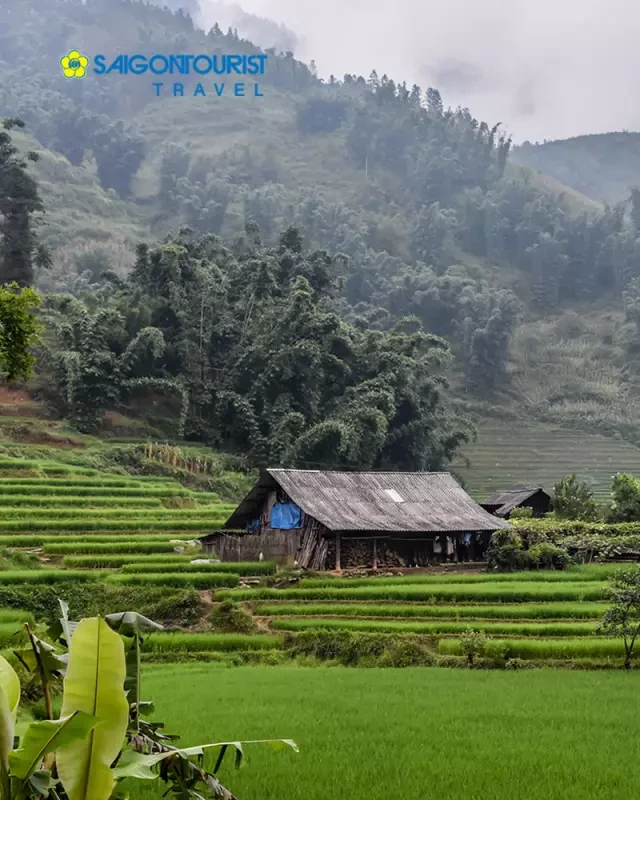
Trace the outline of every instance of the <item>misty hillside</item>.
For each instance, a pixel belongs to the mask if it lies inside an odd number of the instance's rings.
[[[234,30],[199,31],[187,15],[138,3],[109,0],[36,0],[0,15],[0,116],[19,116],[27,125],[15,141],[41,154],[34,169],[46,210],[37,232],[52,253],[52,266],[36,271],[36,285],[49,294],[54,317],[62,293],[88,306],[116,304],[105,282],[119,282],[124,291],[140,282],[140,242],[157,245],[186,225],[191,236],[164,242],[193,257],[194,270],[214,258],[198,239],[214,233],[225,248],[207,274],[236,278],[234,263],[266,271],[257,299],[271,299],[272,277],[282,275],[281,251],[293,252],[296,270],[311,283],[319,300],[352,329],[348,350],[367,328],[390,340],[400,323],[446,340],[452,357],[441,366],[451,390],[442,391],[453,410],[482,427],[502,420],[544,421],[640,444],[637,350],[640,333],[635,217],[597,203],[602,194],[549,168],[546,175],[522,152],[550,150],[552,146],[522,146],[513,157],[509,139],[464,109],[448,110],[437,90],[395,83],[380,68],[366,78],[354,75],[323,81],[288,52],[269,51],[261,98],[155,96],[148,78],[119,77],[67,80],[58,72],[60,56],[74,47],[87,54],[198,52],[258,53],[262,48]],[[212,441],[240,453],[257,442],[264,419],[289,418],[291,400],[251,401],[250,421],[241,439],[214,426],[231,397],[211,403],[204,368],[175,368],[184,353],[203,348],[202,332],[197,343],[175,341],[175,361],[144,365],[157,383],[192,384],[187,429],[192,439]],[[326,431],[354,407],[346,391],[336,407],[327,397],[326,419],[306,440],[302,462],[338,457]],[[144,289],[126,325],[134,339],[150,325],[174,333],[139,301],[153,301],[156,292]],[[66,408],[64,379],[48,404],[81,427],[84,415]],[[460,444],[470,434],[451,425],[430,459]],[[244,373],[230,391],[236,415],[253,392]],[[254,322],[253,313],[237,315],[241,304],[225,291],[229,324]],[[210,333],[224,349],[228,334],[224,323]],[[271,457],[286,440],[265,439]],[[220,362],[211,356],[212,377],[235,351]],[[117,395],[108,392],[102,405],[114,408]],[[303,414],[311,426],[322,408]],[[267,38],[282,31],[263,22]],[[407,400],[416,399],[417,387],[406,388]],[[59,381],[49,375],[38,391]],[[292,226],[302,238],[284,237]],[[357,374],[366,359],[348,368]],[[250,32],[262,31],[254,18]]]
[[[640,186],[640,134],[626,131],[580,136],[563,140],[556,140],[538,144],[525,143],[513,150],[512,161],[545,173],[590,198],[603,201],[612,205],[629,200],[630,187]]]

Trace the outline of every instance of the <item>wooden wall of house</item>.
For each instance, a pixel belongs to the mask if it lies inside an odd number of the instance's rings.
[[[523,507],[529,507],[532,509],[534,517],[540,517],[551,511],[551,500],[550,496],[542,492],[538,492],[525,500],[521,505]]]
[[[240,535],[218,534],[214,541],[204,544],[205,553],[213,554],[225,562],[257,561],[261,552],[266,560],[276,560],[294,562],[300,542],[302,529],[284,530],[273,530],[266,527],[261,533]]]

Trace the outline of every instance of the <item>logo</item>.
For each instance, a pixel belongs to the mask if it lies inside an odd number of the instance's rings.
[[[60,63],[65,77],[70,78],[81,78],[85,76],[88,59],[76,50],[71,50],[69,54],[61,58]]]
[[[188,94],[195,96],[206,96],[205,83],[214,96],[252,97],[265,97],[259,83],[254,81],[266,73],[267,54],[154,54],[148,57],[140,54],[128,55],[119,55],[109,60],[101,53],[90,59],[76,50],[72,50],[59,61],[66,78],[85,78],[91,70],[95,75],[145,75],[166,80],[151,83],[157,97],[164,96],[183,97]],[[177,82],[175,77],[183,78],[185,82]]]

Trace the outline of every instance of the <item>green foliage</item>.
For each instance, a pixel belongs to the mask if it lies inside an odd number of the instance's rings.
[[[589,521],[598,519],[598,507],[587,484],[579,481],[574,473],[565,477],[553,487],[552,506],[554,514],[557,518],[567,520],[582,520]]]
[[[334,660],[348,666],[355,666],[367,663],[385,666],[398,666],[429,665],[432,661],[432,655],[421,647],[418,643],[397,637],[390,636],[361,634],[335,630],[320,630],[309,630],[285,636],[285,648],[292,657],[309,656],[326,661]]]
[[[236,651],[256,649],[275,649],[281,647],[283,642],[282,637],[277,635],[261,634],[252,635],[223,633],[178,633],[165,632],[152,635],[146,639],[144,648],[145,652],[155,655],[172,652],[187,651],[193,652],[202,651]]]
[[[284,619],[279,618],[271,621],[271,627],[279,631],[293,632],[308,631],[342,631],[370,633],[430,635],[446,634],[461,635],[462,640],[474,650],[472,655],[481,655],[485,632],[490,635],[503,634],[518,636],[562,636],[593,635],[599,623],[584,620],[580,622],[547,622],[537,621],[531,624],[505,621],[466,623],[468,627],[461,633],[461,622],[433,621],[417,621],[365,619],[358,620],[345,618],[336,619],[322,618]]]
[[[234,573],[242,576],[271,575],[275,573],[275,566],[270,566],[265,562],[256,564],[246,563],[186,563],[155,563],[151,560],[147,562],[123,563],[121,567],[123,573],[164,573],[169,572],[214,573]]]
[[[27,380],[32,374],[35,360],[30,350],[37,340],[41,327],[32,312],[40,305],[40,296],[30,287],[21,287],[15,281],[0,286],[0,371],[6,374],[6,381],[11,382],[17,379]]]
[[[504,570],[514,571],[523,569],[527,567],[527,559],[523,549],[522,539],[517,532],[511,529],[504,529],[493,532],[487,554],[488,564]]]
[[[9,131],[16,127],[22,130],[24,123],[18,119],[5,119],[0,132],[0,293],[3,285],[16,281],[18,288],[27,287],[27,293],[22,300],[15,296],[13,305],[0,302],[0,367],[5,360],[10,372],[17,369],[14,378],[30,372],[31,364],[26,355],[19,355],[23,346],[25,351],[35,334],[35,327],[27,311],[38,303],[30,288],[34,277],[34,260],[40,257],[44,265],[49,263],[43,252],[38,256],[38,248],[35,238],[33,217],[42,211],[42,204],[35,181],[27,170],[28,163],[37,161],[37,155],[29,151],[25,160],[13,142]],[[3,348],[13,345],[17,353],[8,356]],[[3,331],[3,325],[6,321],[9,325],[9,332]],[[24,331],[19,327],[26,322]]]
[[[225,633],[233,633],[237,634],[252,633],[255,627],[254,622],[250,614],[245,610],[231,602],[223,602],[213,608],[210,618],[211,623],[215,630]]]
[[[191,586],[198,589],[228,588],[238,586],[240,582],[240,576],[232,573],[213,573],[161,572],[163,573],[133,574],[115,574],[110,576],[109,580],[114,583],[131,586],[144,586],[187,587]],[[0,573],[0,582],[4,576]]]
[[[59,572],[55,577],[55,583],[48,585],[34,583],[14,585],[0,585],[0,604],[2,608],[23,609],[33,613],[39,621],[52,622],[58,615],[58,600],[62,598],[69,602],[72,615],[78,618],[81,614],[94,615],[114,612],[123,606],[131,610],[144,611],[151,619],[169,622],[180,622],[184,620],[190,623],[197,621],[204,612],[204,607],[197,592],[193,590],[179,590],[169,587],[132,587],[101,583],[79,584],[68,579],[68,574]]]
[[[622,638],[624,645],[624,667],[628,670],[631,666],[635,643],[640,631],[640,566],[636,568],[618,572],[607,592],[612,605],[604,615],[601,627],[602,633],[615,637]]]
[[[515,519],[529,519],[533,518],[533,511],[531,507],[517,507],[511,511],[509,515],[510,520]]]
[[[516,658],[527,660],[554,660],[558,661],[577,660],[586,658],[603,659],[619,657],[624,650],[623,645],[619,640],[553,639],[507,639],[503,640],[487,640],[484,650],[484,656],[494,659],[505,660]],[[438,652],[447,655],[464,655],[460,640],[442,639],[438,641]]]
[[[284,600],[317,601],[355,601],[446,602],[552,602],[575,601],[599,601],[602,597],[602,584],[597,582],[579,581],[562,582],[562,575],[559,575],[560,582],[555,583],[527,581],[521,582],[512,581],[477,583],[393,585],[368,586],[345,588],[335,587],[288,589],[275,589],[261,588],[246,590],[219,590],[216,594],[217,600],[264,600],[279,601]]]
[[[571,559],[568,552],[563,548],[555,546],[549,543],[540,543],[531,547],[526,554],[530,568],[564,570],[570,565]]]
[[[383,618],[434,619],[454,620],[468,624],[477,619],[497,620],[502,619],[522,620],[567,619],[575,620],[596,619],[602,616],[606,609],[604,604],[587,604],[563,603],[549,604],[481,605],[467,604],[455,606],[443,604],[379,604],[365,603],[343,604],[321,603],[317,604],[299,603],[290,604],[253,604],[253,610],[260,615],[271,616],[327,616]]]
[[[612,522],[625,522],[640,521],[640,480],[632,475],[628,474],[617,474],[612,480],[612,494],[613,502],[607,513],[607,521]]]
[[[184,232],[151,251],[141,246],[130,280],[116,291],[105,284],[103,306],[97,313],[76,298],[55,296],[48,299],[46,314],[53,342],[46,362],[52,366],[49,387],[57,390],[53,402],[82,431],[93,429],[106,409],[126,400],[128,389],[183,390],[185,435],[246,455],[252,463],[304,464],[314,460],[333,465],[440,468],[472,432],[469,422],[454,414],[446,398],[443,371],[451,357],[442,339],[398,326],[386,331],[362,331],[341,317],[340,283],[334,258],[322,251],[304,252],[299,232],[289,227],[273,249],[254,242],[228,248],[210,236],[198,240]],[[222,376],[214,381],[218,364],[227,365]]]
[[[486,646],[486,639],[483,631],[479,631],[474,629],[466,629],[462,634],[460,640],[460,645],[463,653],[467,660],[469,666],[473,666],[475,658],[483,654]]]
[[[142,631],[155,630],[160,627],[139,613],[122,611],[105,617],[92,618],[70,623],[67,603],[60,600],[61,616],[50,630],[50,636],[67,650],[67,655],[56,654],[55,647],[43,642],[28,629],[31,649],[16,651],[16,657],[27,669],[37,672],[44,690],[44,698],[48,719],[32,723],[14,744],[14,728],[20,696],[19,678],[9,663],[0,656],[0,799],[109,800],[119,779],[162,779],[168,787],[165,795],[178,799],[234,799],[215,777],[230,746],[235,751],[237,768],[242,763],[243,744],[223,742],[178,749],[169,745],[178,738],[164,733],[162,723],[149,723],[143,718],[154,709],[152,704],[141,700],[141,663]],[[63,677],[63,696],[60,719],[52,719],[51,686]],[[218,755],[213,773],[204,769],[201,760],[205,750],[217,749]],[[252,741],[279,746],[297,747],[293,741]]]

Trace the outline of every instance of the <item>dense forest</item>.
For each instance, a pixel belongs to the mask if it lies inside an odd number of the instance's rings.
[[[446,108],[438,91],[394,81],[383,73],[324,80],[288,52],[268,47],[264,103],[156,98],[148,79],[122,76],[73,81],[54,75],[61,55],[74,47],[90,54],[197,52],[257,53],[262,49],[231,29],[200,30],[187,13],[121,0],[38,0],[0,11],[0,116],[22,118],[31,136],[16,140],[39,149],[41,159],[30,170],[42,188],[29,207],[35,225],[18,266],[9,251],[10,198],[3,206],[2,280],[36,285],[46,294],[41,311],[46,328],[38,373],[59,411],[84,429],[95,429],[101,414],[144,385],[179,397],[183,434],[273,461],[428,467],[441,464],[470,433],[468,423],[453,413],[452,402],[481,401],[495,407],[513,395],[514,342],[526,324],[574,312],[558,334],[570,339],[587,334],[578,314],[613,305],[622,333],[605,333],[591,351],[614,366],[625,395],[635,400],[637,350],[640,345],[640,193],[629,188],[628,200],[610,206],[591,203],[563,188],[558,192],[531,173],[510,163],[511,140],[462,108]],[[611,413],[611,390],[569,386],[545,399],[548,417],[574,395],[600,408],[572,414],[584,427],[621,430],[621,416]],[[638,441],[632,418],[625,414],[626,436]],[[76,205],[79,215],[66,219],[62,211]]]

